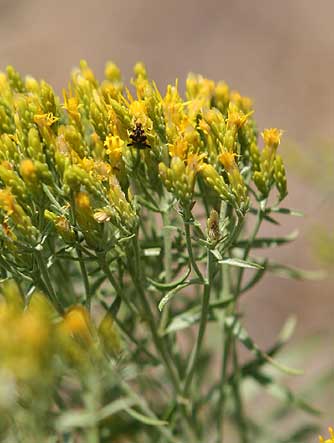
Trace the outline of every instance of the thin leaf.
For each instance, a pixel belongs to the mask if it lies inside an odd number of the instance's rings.
[[[270,208],[270,212],[279,213],[279,214],[283,214],[300,217],[303,217],[304,215],[302,212],[291,209],[285,208],[272,207],[274,208]]]
[[[69,430],[75,428],[85,428],[96,425],[100,421],[104,419],[121,411],[128,411],[130,407],[135,405],[136,401],[130,398],[122,398],[115,401],[104,407],[100,410],[95,412],[96,413],[85,411],[75,411],[67,412],[61,415],[56,422],[56,426],[58,430],[63,431]]]
[[[317,416],[321,415],[321,411],[317,408],[311,405],[303,399],[295,395],[289,388],[285,386],[281,386],[270,377],[268,377],[267,385],[268,391],[271,395],[287,403],[312,415],[316,415]]]
[[[286,321],[283,326],[279,334],[279,341],[283,343],[286,343],[292,336],[295,330],[297,322],[297,320],[296,316],[290,316]]]
[[[231,330],[232,334],[251,352],[258,357],[261,357],[277,369],[284,373],[291,375],[299,375],[303,374],[303,371],[288,367],[277,361],[260,349],[253,341],[245,329],[237,318],[233,316],[230,316],[225,319],[225,323],[227,327]]]
[[[258,270],[254,274],[250,279],[246,285],[241,289],[241,293],[243,293],[249,290],[259,282],[265,274],[267,261],[266,260],[263,264],[263,268]]]
[[[154,280],[149,277],[146,277],[149,282],[156,288],[163,291],[165,290],[167,291],[175,288],[186,280],[189,275],[192,269],[188,268],[185,274],[179,278],[179,279],[169,283],[161,283]]]
[[[286,236],[280,237],[264,237],[256,238],[253,242],[251,247],[254,248],[270,248],[280,246],[288,243],[295,240],[298,236],[299,232],[296,230]],[[247,246],[247,240],[242,240],[236,243],[236,247],[243,247]]]
[[[210,250],[210,251],[218,261],[221,260],[223,260],[223,258],[219,251],[217,249],[214,249]]]
[[[162,334],[165,335],[179,331],[187,328],[195,324],[199,321],[201,314],[201,307],[202,306],[198,305],[174,317],[173,318],[166,329]],[[221,309],[226,307],[234,301],[234,297],[230,297],[223,300],[218,300],[211,302],[209,306],[210,312],[209,320],[213,318],[212,316],[215,309]]]
[[[233,266],[244,268],[257,269],[263,269],[263,266],[258,263],[244,260],[237,258],[228,258],[217,261],[220,264],[224,264],[228,265]]]
[[[280,224],[279,222],[272,217],[267,214],[266,214],[263,216],[264,220],[268,221],[268,222],[277,226],[281,225]]]
[[[64,431],[69,430],[75,428],[84,428],[94,426],[98,421],[97,414],[85,411],[70,411],[72,412],[67,412],[61,415],[58,419],[56,423],[56,428],[60,431]]]
[[[252,360],[248,362],[241,366],[240,371],[243,378],[254,375],[254,373],[257,373],[262,366],[267,363],[267,359],[263,356],[268,355],[273,358],[281,349],[290,338],[294,330],[296,323],[295,317],[289,317],[283,326],[278,336],[278,341],[269,349],[262,355],[256,357]],[[229,378],[232,383],[235,376],[234,372]]]
[[[266,268],[269,272],[284,278],[290,278],[300,280],[321,280],[326,277],[326,273],[324,271],[320,270],[313,271],[300,269],[301,268],[287,266],[273,261],[268,261]]]
[[[176,332],[182,330],[191,326],[199,321],[201,314],[200,315],[200,310],[196,305],[196,307],[189,310],[178,315],[174,317],[166,329],[161,334],[165,335]]]
[[[144,252],[144,256],[159,256],[161,253],[161,248],[146,248],[142,251]]]
[[[179,227],[171,225],[164,225],[162,229],[162,230],[167,231],[179,231],[179,232],[181,231]]]
[[[279,441],[279,443],[305,443],[306,440],[310,437],[315,436],[319,433],[320,427],[318,424],[304,424],[292,432],[289,436]]]
[[[280,223],[266,213],[264,213],[263,218],[265,220],[271,223],[271,224],[278,225],[279,227]],[[258,214],[258,209],[253,207],[251,207],[249,211],[253,214],[256,215]]]
[[[149,417],[138,412],[131,408],[127,408],[126,411],[128,414],[140,422],[150,426],[165,426],[169,423],[168,422],[163,420],[160,420],[154,417]]]
[[[100,410],[99,413],[100,420],[103,420],[110,416],[115,414],[123,410],[127,412],[130,407],[135,405],[137,403],[134,399],[130,398],[123,398],[114,401]]]
[[[167,293],[160,301],[158,307],[159,311],[162,311],[165,305],[182,289],[190,285],[189,281],[188,283],[184,283],[179,285]]]

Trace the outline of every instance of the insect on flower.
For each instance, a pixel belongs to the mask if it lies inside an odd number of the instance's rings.
[[[127,146],[132,146],[136,148],[137,149],[142,149],[151,148],[151,147],[147,142],[147,137],[143,128],[142,127],[142,123],[140,122],[136,122],[136,125],[129,137],[132,140],[131,143],[128,143]]]

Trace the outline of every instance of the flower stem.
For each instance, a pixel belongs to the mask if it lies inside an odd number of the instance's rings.
[[[204,278],[202,274],[197,265],[193,252],[191,238],[190,229],[190,225],[188,221],[184,220],[185,231],[186,237],[186,243],[189,256],[190,264],[190,265],[197,275],[202,282],[204,281]]]
[[[196,366],[201,349],[203,340],[205,334],[207,323],[209,307],[211,289],[213,272],[213,256],[209,248],[207,251],[207,279],[204,284],[204,290],[202,300],[202,304],[200,321],[198,333],[196,341],[190,357],[186,372],[185,381],[184,379],[183,395],[186,396],[188,395],[196,368]]]

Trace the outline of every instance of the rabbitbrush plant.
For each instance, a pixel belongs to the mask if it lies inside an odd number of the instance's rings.
[[[292,406],[311,412],[312,408],[280,383],[268,369],[272,366],[283,373],[298,374],[275,357],[291,333],[291,321],[270,349],[262,352],[244,328],[239,300],[269,272],[300,277],[300,272],[259,256],[256,250],[288,243],[293,237],[265,238],[258,235],[262,222],[276,224],[276,217],[295,213],[279,205],[288,192],[284,164],[277,152],[281,135],[279,129],[264,129],[259,138],[250,99],[230,90],[224,82],[215,83],[198,75],[188,75],[184,100],[180,95],[177,82],[162,95],[140,62],[135,66],[131,92],[123,84],[119,69],[112,63],[107,63],[104,81],[99,83],[86,62],[80,62],[60,100],[48,83],[29,77],[23,78],[10,66],[0,76],[0,242],[0,262],[2,302],[0,308],[0,429],[2,442],[135,442],[184,443],[232,441],[225,429],[235,428],[241,442],[293,442],[297,432],[285,438],[276,426],[278,416],[263,412],[263,423],[256,423],[244,404],[248,395],[244,386],[249,380],[277,394],[286,409]],[[246,359],[240,360],[241,345],[249,351]],[[207,340],[209,323],[210,336],[213,346]]]

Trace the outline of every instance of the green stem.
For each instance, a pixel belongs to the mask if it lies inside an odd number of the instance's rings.
[[[209,248],[207,251],[207,279],[204,284],[204,290],[202,300],[202,304],[200,321],[197,338],[189,360],[188,366],[187,366],[185,379],[184,381],[183,394],[185,397],[188,395],[196,368],[196,366],[201,349],[203,340],[205,334],[207,323],[209,309],[210,297],[212,281],[213,269],[213,256]]]
[[[106,260],[105,252],[100,254],[97,254],[99,263],[101,268],[105,274],[110,283],[114,289],[116,293],[126,305],[130,311],[136,315],[138,314],[138,310],[137,309],[134,305],[130,303],[126,296],[124,296],[123,292],[119,284],[118,284],[110,270]]]
[[[264,211],[259,209],[257,216],[256,222],[252,233],[248,240],[247,244],[244,250],[243,259],[243,260],[247,260],[250,250],[262,223],[265,212]],[[242,280],[244,274],[245,268],[240,268],[236,287],[235,296],[236,300],[238,299],[240,292]]]
[[[241,443],[248,443],[247,423],[244,415],[244,411],[242,402],[242,398],[240,392],[240,369],[238,361],[238,357],[236,345],[236,338],[232,337],[232,344],[233,366],[235,376],[235,380],[233,384],[233,390],[235,402],[236,410],[236,415],[239,426],[240,438]],[[250,250],[258,232],[260,228],[264,215],[265,209],[261,208],[258,212],[257,219],[252,233],[250,236],[244,251],[243,260],[247,260]],[[235,297],[234,310],[237,310],[237,303],[240,293],[243,275],[244,275],[244,268],[240,268],[237,281],[236,288],[234,296]]]
[[[230,331],[226,330],[225,325],[225,311],[222,311],[221,315],[222,339],[223,344],[221,365],[220,380],[218,388],[219,388],[219,396],[217,408],[217,443],[222,443],[224,436],[223,434],[225,406],[225,394],[224,389],[226,385],[227,371],[227,366],[229,357],[231,340],[231,335]],[[220,298],[224,300],[230,296],[230,279],[229,268],[227,265],[223,265],[222,268],[223,285],[222,290],[222,295]]]
[[[156,415],[154,413],[147,404],[143,396],[140,396],[134,392],[130,386],[124,381],[120,380],[121,386],[123,390],[128,396],[133,398],[137,402],[139,407],[143,413],[152,418],[157,419]],[[181,443],[181,441],[172,435],[172,434],[168,427],[160,426],[158,429],[164,436],[167,441],[171,443]]]
[[[159,335],[154,316],[152,312],[151,307],[146,297],[142,283],[144,278],[140,261],[140,252],[138,238],[138,232],[133,240],[134,244],[135,260],[135,275],[131,275],[133,281],[137,288],[143,307],[143,315],[146,320],[151,333],[156,350],[160,355],[162,361],[171,381],[176,397],[180,397],[181,395],[180,381],[178,372],[175,372],[174,365],[171,364],[171,358],[164,338]],[[180,411],[184,420],[183,425],[190,439],[193,443],[197,443],[197,438],[189,418],[185,410],[181,404]]]
[[[188,221],[184,220],[186,239],[186,243],[189,256],[190,264],[190,265],[197,275],[201,281],[204,281],[204,278],[201,272],[198,267],[193,253],[191,237],[190,230],[190,225]]]
[[[82,274],[85,291],[86,301],[86,306],[88,310],[90,310],[91,304],[91,295],[89,282],[87,270],[84,262],[82,253],[79,247],[76,246],[76,251],[78,256],[81,273]]]
[[[44,285],[47,290],[49,297],[52,302],[58,309],[60,313],[61,313],[65,312],[62,306],[57,297],[52,285],[49,275],[48,270],[43,257],[40,251],[38,251],[36,255],[39,268],[40,271],[44,281]]]
[[[221,369],[219,389],[219,398],[217,408],[217,443],[223,443],[224,436],[223,431],[224,424],[225,402],[225,394],[224,389],[226,385],[227,375],[227,371],[228,359],[230,351],[231,337],[231,332],[224,333],[224,329],[223,331],[224,349],[223,349]]]
[[[169,225],[170,221],[168,212],[164,212],[162,215],[163,221],[164,226],[162,231],[163,235],[164,255],[164,263],[165,277],[165,281],[169,283],[172,277],[171,266],[172,265],[171,260],[172,249],[171,246],[171,234],[169,230],[164,227]],[[161,319],[159,327],[159,330],[163,331],[167,326],[169,319],[170,310],[170,306],[168,303],[163,310]]]
[[[240,390],[240,368],[238,363],[238,359],[236,346],[236,342],[237,341],[233,340],[232,345],[233,368],[235,375],[234,379],[233,388],[235,400],[235,408],[236,418],[238,423],[238,427],[240,436],[240,443],[248,443],[248,439],[247,426],[243,406]]]
[[[120,329],[128,339],[130,341],[136,345],[137,349],[138,349],[143,352],[146,356],[150,358],[153,364],[155,364],[159,363],[159,362],[158,358],[154,355],[145,347],[127,330],[122,322],[116,316],[114,319],[115,322]]]
[[[132,275],[132,279],[138,290],[139,295],[143,306],[143,315],[146,319],[156,348],[159,352],[165,366],[168,372],[176,394],[179,392],[179,383],[178,376],[175,372],[173,367],[170,362],[168,353],[166,349],[164,340],[160,337],[158,333],[158,329],[152,312],[151,307],[147,299],[142,285],[143,279],[141,266],[140,259],[140,253],[138,239],[138,235],[137,233],[134,239],[135,267],[135,276]]]

